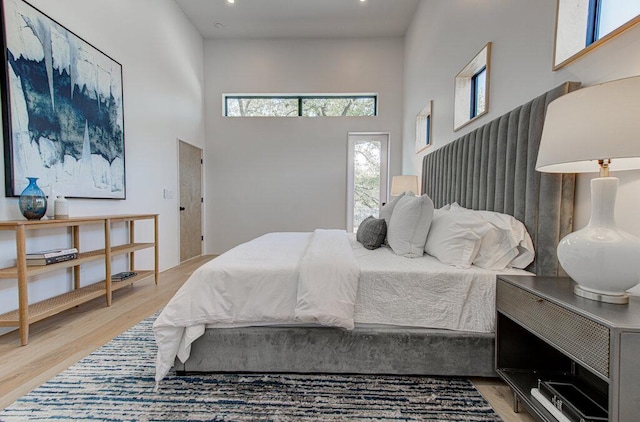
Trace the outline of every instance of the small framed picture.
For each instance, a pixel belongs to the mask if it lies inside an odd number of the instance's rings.
[[[417,114],[416,121],[416,126],[415,149],[416,153],[419,153],[431,145],[432,139],[432,108],[433,102],[431,99],[425,108],[421,112]]]

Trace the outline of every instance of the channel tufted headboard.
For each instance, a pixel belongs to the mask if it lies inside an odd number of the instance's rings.
[[[535,170],[537,156],[547,105],[556,98],[579,88],[580,84],[576,82],[567,82],[425,156],[422,169],[422,191],[431,197],[436,208],[455,202],[466,208],[495,211],[512,215],[525,224],[533,240],[536,250],[536,260],[526,269],[540,276],[554,276],[563,274],[556,255],[556,247],[561,238],[572,231],[575,175],[540,173]]]

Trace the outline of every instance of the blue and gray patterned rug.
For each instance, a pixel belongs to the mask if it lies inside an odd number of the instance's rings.
[[[170,375],[163,381],[159,392],[154,393],[154,364],[156,348],[151,329],[154,317],[150,317],[117,337],[112,341],[0,412],[0,421],[8,422],[34,420],[90,421],[341,421],[349,420],[368,421],[501,421],[498,416],[467,379],[400,376],[303,375],[289,374],[226,374],[178,377]]]

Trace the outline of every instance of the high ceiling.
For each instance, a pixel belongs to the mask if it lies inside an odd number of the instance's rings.
[[[235,4],[230,4],[225,0],[175,0],[204,38],[309,38],[354,37],[384,37],[404,35],[420,0],[235,0]]]

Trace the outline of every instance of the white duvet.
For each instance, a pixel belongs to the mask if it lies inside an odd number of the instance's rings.
[[[485,333],[495,331],[495,282],[498,272],[477,267],[462,269],[447,265],[428,255],[418,258],[407,258],[396,255],[389,247],[369,251],[356,241],[354,233],[348,235],[342,230],[318,230],[312,233],[270,233],[234,248],[196,270],[164,309],[154,324],[154,331],[158,348],[156,367],[156,382],[161,381],[173,364],[176,356],[183,362],[188,359],[192,342],[202,335],[206,327],[222,328],[266,325],[319,324],[351,329],[357,324],[366,324],[421,327]],[[499,273],[518,274],[531,274],[522,270],[504,270]]]
[[[368,250],[355,240],[355,236],[349,235],[356,258],[360,266],[360,275],[354,316],[356,324],[377,324],[444,329],[469,332],[490,333],[495,331],[495,290],[497,274],[533,275],[523,270],[511,269],[495,271],[473,266],[467,269],[463,269],[441,263],[437,258],[427,255],[417,258],[407,258],[396,255],[390,248],[383,247],[375,250]]]
[[[185,362],[190,353],[191,343],[203,334],[206,326],[243,326],[288,323],[313,323],[351,329],[354,325],[354,308],[360,270],[345,230],[317,230],[312,233],[270,233],[238,246],[197,269],[166,306],[153,325],[158,350],[156,365],[156,383],[167,375],[176,357]]]

